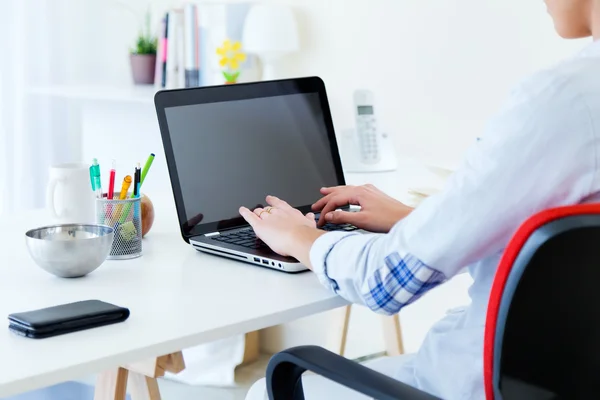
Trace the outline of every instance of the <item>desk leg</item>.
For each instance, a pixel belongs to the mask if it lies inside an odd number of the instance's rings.
[[[339,326],[339,347],[338,354],[343,357],[345,354],[347,340],[349,325],[351,313],[351,304],[337,311],[339,316],[337,317],[341,319],[341,323]]]
[[[391,316],[382,316],[382,323],[385,346],[387,355],[390,356],[396,356],[404,354],[404,351],[402,335],[399,318],[398,314]]]
[[[242,362],[239,366],[244,366],[253,363],[258,360],[260,353],[260,338],[259,331],[255,331],[245,334],[245,345],[243,358]]]
[[[94,400],[126,400],[126,393],[128,376],[129,370],[122,368],[118,368],[113,370],[103,372],[98,376],[96,384]]]
[[[132,372],[130,374],[129,381],[131,397],[132,400],[161,400],[161,397],[157,379],[143,375],[138,373]]]
[[[157,379],[159,377],[164,376],[165,372],[178,373],[185,369],[185,365],[182,353],[178,352],[156,358],[150,359],[143,362],[136,363],[125,366],[130,372],[130,391],[132,400],[161,400],[160,392]]]
[[[398,314],[391,316],[382,316],[381,318],[385,349],[388,356],[395,356],[404,354],[404,351],[402,335],[399,318]],[[337,311],[336,320],[339,321],[339,330],[336,336],[336,341],[335,345],[338,349],[338,355],[345,356],[346,345],[347,341],[351,311],[351,304]]]
[[[101,373],[97,380],[94,400],[126,400],[128,377],[131,385],[130,390],[132,400],[161,400],[157,378],[164,376],[165,372],[178,373],[185,369],[185,364],[182,352],[177,352],[171,354],[126,365],[117,369]],[[247,364],[257,360],[259,353],[259,331],[246,334],[246,346],[243,364]]]
[[[125,400],[126,397],[128,377],[131,385],[130,390],[132,400],[161,400],[158,382],[156,378],[164,376],[165,372],[178,373],[185,369],[185,365],[182,353],[178,352],[156,358],[152,358],[147,360],[126,365],[117,369],[101,373],[97,380],[94,400]]]

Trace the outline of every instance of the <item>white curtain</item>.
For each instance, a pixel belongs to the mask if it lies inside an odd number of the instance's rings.
[[[77,156],[72,141],[68,140],[72,119],[67,101],[36,93],[41,89],[64,81],[68,72],[65,62],[69,58],[65,51],[69,48],[64,44],[69,32],[61,17],[65,11],[65,1],[47,0],[3,0],[1,6],[3,13],[3,22],[0,26],[0,52],[2,60],[0,64],[0,191],[0,213],[43,207],[45,190],[50,164],[72,161]]]
[[[67,162],[82,162],[78,102],[60,94],[64,86],[84,84],[124,85],[130,79],[119,63],[102,54],[119,54],[121,46],[125,52],[129,41],[113,33],[115,21],[134,23],[131,10],[145,10],[149,3],[145,0],[126,1],[57,0],[0,0],[3,21],[0,26],[0,216],[45,206],[45,193],[49,168],[53,164]],[[176,376],[169,374],[168,378],[189,384],[234,385],[234,370],[243,358],[244,334],[184,350],[187,366],[186,372]],[[119,26],[119,35],[128,30],[129,26]],[[157,0],[155,3],[169,3],[171,0]],[[133,25],[132,34],[138,29]]]

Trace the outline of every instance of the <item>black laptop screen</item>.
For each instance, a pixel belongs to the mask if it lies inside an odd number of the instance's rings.
[[[187,225],[190,230],[199,224],[223,229],[240,222],[238,208],[243,205],[251,209],[265,205],[265,196],[271,193],[289,202],[294,207],[308,206],[321,197],[319,191],[320,187],[338,185],[339,181],[321,100],[318,93],[300,93],[286,95],[189,105],[165,108],[165,114]]]

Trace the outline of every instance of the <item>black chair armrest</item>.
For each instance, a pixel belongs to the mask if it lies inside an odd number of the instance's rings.
[[[269,400],[304,400],[301,375],[308,370],[354,390],[378,400],[441,400],[436,397],[405,384],[357,363],[347,359],[318,346],[299,346],[275,354],[268,363],[266,379]]]

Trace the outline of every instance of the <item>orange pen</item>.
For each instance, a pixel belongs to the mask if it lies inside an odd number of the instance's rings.
[[[132,182],[132,178],[130,175],[126,175],[128,176],[125,176],[120,193],[120,195],[119,199],[121,200],[126,199],[127,193],[130,186]]]
[[[127,196],[128,190],[132,182],[132,179],[130,175],[128,175],[124,177],[121,189],[119,196],[119,200],[124,200]],[[115,207],[115,212],[112,216],[111,220],[116,221],[114,220],[119,220],[123,209],[123,206],[124,205],[120,204]]]

